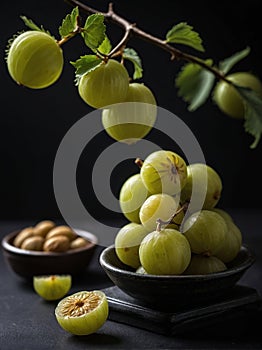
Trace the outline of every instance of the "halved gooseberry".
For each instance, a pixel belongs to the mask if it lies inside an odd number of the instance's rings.
[[[102,291],[96,290],[94,291],[81,291],[71,295],[61,300],[58,304],[55,310],[55,315],[58,322],[61,327],[66,331],[72,334],[77,335],[88,335],[94,333],[104,324],[107,319],[109,310],[108,307],[108,302],[105,294]]]
[[[47,275],[45,276],[34,276],[33,279],[33,286],[36,293],[46,300],[56,300],[60,299],[66,295],[70,289],[71,287],[72,282],[71,275]]]

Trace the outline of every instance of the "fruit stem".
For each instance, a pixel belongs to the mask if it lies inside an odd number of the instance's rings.
[[[136,158],[135,162],[136,166],[137,164],[140,169],[141,169],[142,165],[143,165],[143,161],[139,158]]]
[[[205,61],[193,55],[184,52],[167,43],[167,41],[163,40],[144,31],[139,28],[134,24],[131,23],[127,20],[114,12],[112,3],[110,3],[107,12],[102,12],[95,9],[77,0],[67,0],[65,1],[74,6],[78,6],[83,12],[90,14],[96,14],[98,13],[103,15],[105,19],[123,28],[125,32],[122,39],[120,41],[111,51],[109,54],[110,58],[113,55],[121,55],[124,47],[131,36],[132,35],[140,39],[148,42],[170,53],[172,61],[177,60],[177,61],[182,60],[193,63],[197,64],[207,70],[214,74],[217,79],[222,80],[230,84],[231,83],[220,70],[213,66],[208,65]]]
[[[186,210],[186,209],[188,205],[187,203],[186,203],[182,205],[167,221],[165,221],[159,218],[156,220],[157,226],[156,230],[159,232],[161,231],[162,227],[162,226],[167,225],[173,220],[175,216],[179,214],[181,212],[185,210]]]
[[[211,255],[212,254],[208,251],[205,252],[204,251],[201,255],[205,257],[210,257]]]
[[[109,58],[115,56],[121,55],[122,56],[124,48],[125,48],[126,44],[128,41],[131,34],[132,27],[136,25],[134,24],[126,28],[124,35],[117,45],[112,49],[108,55]]]
[[[161,231],[163,225],[163,221],[161,219],[157,219],[156,223],[157,223],[156,231],[159,232]]]

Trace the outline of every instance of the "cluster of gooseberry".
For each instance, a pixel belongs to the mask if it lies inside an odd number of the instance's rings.
[[[131,83],[128,72],[124,65],[117,60],[104,57],[98,67],[87,74],[81,76],[78,86],[78,92],[82,99],[90,106],[97,109],[104,108],[102,112],[102,123],[107,133],[115,140],[128,143],[133,143],[147,135],[154,125],[156,118],[156,101],[154,96],[150,89],[144,84],[135,82]],[[33,89],[40,89],[48,87],[56,82],[62,73],[64,61],[63,56],[63,52],[59,44],[52,36],[45,32],[34,30],[29,30],[19,35],[12,41],[8,50],[7,59],[7,65],[10,76],[20,85]]]
[[[102,124],[107,133],[114,139],[118,141],[130,144],[146,136],[152,128],[155,122],[157,113],[156,100],[151,90],[144,83],[130,82],[128,72],[124,66],[115,59],[109,59],[102,62],[100,66],[95,70],[81,77],[78,87],[79,94],[87,104],[97,109],[102,108]]]
[[[161,275],[200,274],[206,274],[227,270],[227,264],[233,260],[239,252],[242,244],[242,233],[228,212],[223,209],[217,207],[222,191],[222,182],[218,173],[210,166],[204,163],[186,164],[185,160],[177,153],[167,150],[160,150],[149,154],[144,161],[136,160],[140,165],[140,171],[126,180],[120,189],[119,202],[122,213],[130,221],[119,229],[115,238],[115,250],[118,257],[124,264],[134,269],[139,273],[145,273]],[[201,207],[191,206],[191,213],[187,213],[194,195],[197,199],[203,198]]]

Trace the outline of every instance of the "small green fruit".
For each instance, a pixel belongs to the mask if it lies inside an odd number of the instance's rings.
[[[245,109],[244,103],[242,98],[236,88],[228,83],[224,81],[220,80],[217,84],[215,88],[213,98],[215,102],[222,112],[233,118],[238,118],[242,119],[244,117]],[[256,92],[262,97],[262,84],[260,80],[254,75],[248,72],[236,72],[225,77],[237,85],[244,87],[248,87]]]
[[[191,255],[190,245],[184,235],[175,229],[163,229],[161,230],[157,230],[152,232],[145,237],[141,243],[139,250],[139,255],[141,264],[147,273],[157,275],[167,275],[182,274],[190,263]]]
[[[193,214],[187,218],[183,224],[182,231],[188,240],[190,244],[192,252],[196,254],[202,254],[215,255],[225,243],[226,235],[228,230],[227,225],[225,221],[219,214],[209,210],[203,210]]]
[[[57,321],[62,328],[66,331],[72,334],[77,335],[88,335],[94,333],[103,326],[106,321],[108,317],[109,310],[108,306],[108,302],[105,294],[102,291],[97,290],[93,291],[81,291],[71,295],[61,300],[58,304],[55,310],[55,314]]]
[[[170,221],[172,217],[178,210],[179,204],[174,197],[164,193],[160,193],[149,196],[141,206],[139,214],[140,220],[144,227],[150,232],[154,231],[157,226],[157,222],[159,219],[163,222],[172,223]]]
[[[229,213],[223,209],[216,207],[215,208],[211,209],[215,212],[219,214],[223,217],[226,222],[233,222],[233,219]]]
[[[36,293],[46,300],[56,300],[60,299],[65,296],[68,292],[70,290],[72,281],[71,276],[72,275],[49,275],[45,276],[34,276],[33,279],[33,286]]]
[[[115,239],[115,247],[116,253],[118,257],[123,263],[136,269],[141,265],[139,257],[139,246],[144,237],[149,233],[142,224],[133,223],[129,223],[121,228],[118,232]]]
[[[124,102],[103,110],[102,115],[102,123],[107,133],[115,140],[129,144],[135,143],[147,135],[151,130],[155,123],[157,112],[156,100],[153,94],[149,88],[143,84],[139,83],[130,83],[126,98]]]
[[[227,270],[226,266],[221,260],[214,256],[193,255],[192,256],[191,261],[184,273],[186,275],[202,275],[219,272]]]
[[[124,101],[126,97],[129,85],[129,78],[128,73],[126,69],[122,64],[117,61],[113,59],[109,59],[108,62],[103,62],[94,70],[82,76],[79,83],[78,88],[79,93],[81,98],[89,105],[95,108],[101,108],[112,104],[119,103]]]
[[[224,243],[216,253],[216,256],[225,263],[229,263],[230,262],[237,256],[241,248],[242,242],[242,235],[240,230],[238,226],[232,221],[228,221],[227,224],[228,229],[225,237],[225,241]]]
[[[187,166],[187,179],[186,183],[181,192],[181,203],[188,202],[192,199],[191,206],[191,212],[197,211],[201,209],[211,209],[215,207],[219,201],[221,196],[222,188],[222,181],[218,173],[210,166],[203,163],[194,163]],[[197,203],[203,198],[204,203]],[[199,205],[202,204],[202,207]]]
[[[149,195],[149,193],[142,181],[140,174],[135,174],[128,178],[124,183],[121,188],[119,196],[119,202],[121,210],[125,217],[131,222],[140,223],[139,212],[142,205]]]
[[[151,194],[166,193],[170,195],[174,195],[179,193],[184,186],[186,182],[187,176],[187,167],[185,162],[183,158],[175,152],[166,150],[160,150],[154,152],[150,154],[146,158],[143,163],[140,171],[142,180],[145,186]]]
[[[14,80],[19,84],[32,89],[38,89],[45,88],[56,82],[62,73],[64,60],[63,59],[63,53],[60,47],[52,36],[44,32],[38,31],[26,31],[15,38],[8,51],[7,64],[9,73]]]

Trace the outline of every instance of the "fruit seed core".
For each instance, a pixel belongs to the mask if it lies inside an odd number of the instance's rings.
[[[166,162],[167,163],[163,162],[161,164],[166,170],[159,171],[159,173],[161,173],[167,171],[168,171],[169,177],[171,182],[176,183],[178,182],[177,176],[180,176],[180,174],[184,173],[183,165],[179,165],[178,159],[173,155],[172,156],[172,160],[168,157],[166,157]]]
[[[177,169],[173,164],[171,168],[171,173],[175,175],[177,174]]]
[[[92,292],[86,292],[81,294],[69,296],[65,301],[62,306],[60,312],[63,317],[78,317],[88,313],[95,309],[99,304],[101,300],[100,296]]]

